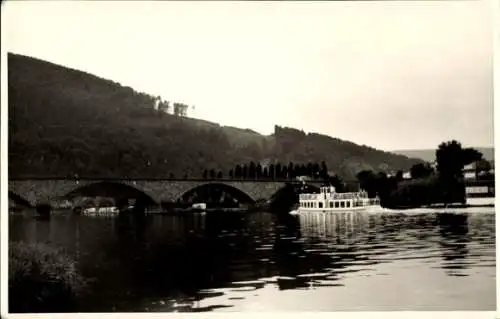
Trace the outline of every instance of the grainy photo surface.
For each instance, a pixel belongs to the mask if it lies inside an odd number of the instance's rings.
[[[9,1],[2,6],[7,66],[8,148],[8,196],[7,243],[8,276],[5,280],[9,313],[203,312],[472,311],[495,311],[496,303],[493,108],[493,24],[490,1],[193,2],[81,2]]]

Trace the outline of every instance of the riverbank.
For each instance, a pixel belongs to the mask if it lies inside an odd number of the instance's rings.
[[[416,214],[418,215],[423,214],[460,214],[464,213],[469,214],[495,214],[495,207],[491,206],[470,206],[468,207],[461,207],[449,208],[451,207],[443,208],[414,208],[402,210],[403,209],[394,209],[382,208],[379,210],[366,212],[369,214],[378,214],[382,213],[387,214],[403,214],[401,215]]]
[[[397,205],[385,207],[384,208],[392,210],[399,210],[422,209],[434,209],[438,210],[445,209],[454,209],[477,208],[486,208],[495,206],[495,197],[479,197],[477,198],[467,198],[466,203],[448,203],[450,204],[439,203],[428,205],[423,205],[407,206]]]
[[[44,243],[29,244],[24,242],[10,242],[9,247],[9,312],[47,312],[74,311],[77,306],[77,300],[87,290],[87,279],[83,277],[77,269],[76,261],[56,246]]]
[[[470,205],[477,207],[483,205],[494,205],[495,203],[495,198],[494,196],[492,197],[475,197],[467,198],[466,202],[469,206]]]

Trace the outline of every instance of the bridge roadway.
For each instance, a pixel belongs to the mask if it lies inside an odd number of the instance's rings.
[[[80,179],[42,178],[28,178],[16,179],[9,179],[9,198],[34,206],[49,203],[55,200],[68,199],[78,196],[112,196],[124,193],[132,196],[144,196],[157,204],[164,202],[175,202],[188,192],[202,186],[216,184],[234,192],[254,202],[261,199],[269,199],[288,183],[300,183],[295,180],[254,180],[220,179],[215,180],[201,179]],[[322,181],[308,181],[307,184],[317,187],[321,186]]]

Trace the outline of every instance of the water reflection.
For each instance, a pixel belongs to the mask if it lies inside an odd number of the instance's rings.
[[[494,289],[495,249],[494,214],[376,214],[350,213],[328,214],[321,213],[297,216],[278,216],[268,213],[232,213],[212,212],[205,215],[161,216],[102,218],[69,215],[55,216],[48,221],[16,216],[10,216],[10,240],[22,240],[34,242],[49,241],[64,248],[75,256],[83,273],[94,280],[94,294],[82,302],[80,311],[187,311],[236,310],[253,298],[271,298],[277,308],[282,297],[305,291],[318,308],[333,311],[345,308],[355,310],[359,308],[358,302],[381,304],[387,299],[398,305],[401,294],[412,294],[417,288],[401,292],[387,290],[371,294],[370,300],[344,300],[349,293],[364,289],[377,289],[367,284],[369,278],[379,278],[373,286],[387,283],[388,277],[400,282],[408,281],[408,274],[426,274],[431,271],[435,281],[455,280],[458,287],[465,278],[472,278],[479,285],[492,280]],[[462,298],[456,296],[455,284],[445,294],[436,296],[438,304],[450,305],[451,309],[462,306],[464,300],[471,297],[464,291]],[[285,308],[307,309],[314,306],[300,300],[306,297],[302,295]],[[336,296],[337,304],[331,300],[321,301],[324,296]],[[425,293],[432,295],[435,289]]]
[[[440,245],[442,249],[442,256],[443,260],[441,266],[446,272],[448,274],[454,276],[467,276],[467,273],[460,271],[468,268],[472,263],[467,260],[469,251],[467,247],[469,242],[468,234],[469,230],[468,223],[468,215],[448,214],[439,214],[437,217],[439,228],[439,232],[441,236]]]

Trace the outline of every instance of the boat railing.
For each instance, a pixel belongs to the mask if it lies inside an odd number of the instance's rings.
[[[329,198],[336,199],[354,199],[361,198],[361,196],[359,194],[355,193],[338,193],[334,194],[331,194],[331,197]]]
[[[346,199],[357,199],[364,200],[368,199],[368,196],[364,193],[330,193],[328,194],[300,194],[299,197],[300,200],[316,200],[327,199],[331,200]]]
[[[320,199],[322,194],[300,194],[299,196],[300,200],[316,200]]]

